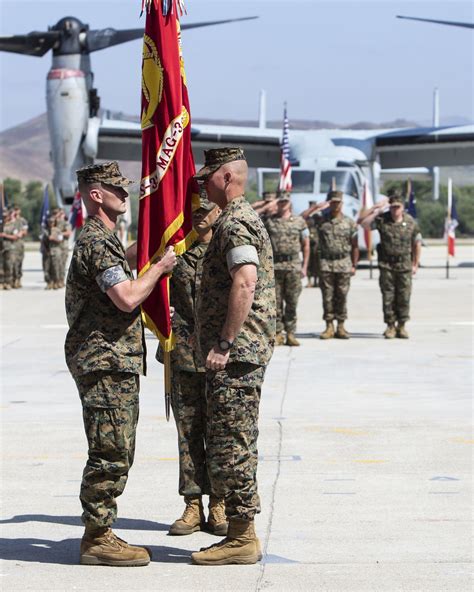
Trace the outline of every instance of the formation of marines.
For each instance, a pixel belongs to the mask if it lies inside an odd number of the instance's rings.
[[[65,288],[64,282],[69,252],[69,239],[72,233],[72,229],[62,208],[54,208],[48,218],[46,227],[42,228],[42,232],[40,238],[40,250],[42,257],[43,272],[47,290]]]
[[[386,339],[401,338],[406,340],[409,336],[405,326],[409,318],[412,277],[417,271],[420,259],[422,237],[416,220],[404,211],[404,198],[398,191],[391,191],[388,197],[360,215],[357,223],[343,213],[343,193],[332,189],[327,195],[327,201],[320,203],[310,202],[309,207],[299,216],[291,215],[291,197],[288,192],[265,193],[263,200],[256,202],[253,207],[261,217],[269,233],[274,251],[277,305],[277,330],[276,345],[300,345],[294,337],[297,318],[296,314],[298,299],[302,290],[301,278],[308,277],[308,285],[319,285],[322,293],[323,316],[326,326],[319,336],[324,340],[334,338],[349,339],[350,335],[344,325],[348,315],[347,302],[351,279],[355,275],[359,258],[358,237],[358,223],[364,228],[379,231],[380,242],[377,247],[384,318],[387,327],[384,333]],[[279,271],[293,269],[293,274]],[[286,330],[286,341],[283,334]]]
[[[21,208],[15,205],[13,208],[4,210],[4,218],[3,229],[0,233],[0,288],[4,290],[17,289],[22,287],[23,264],[25,251],[24,239],[28,234],[28,222],[22,215]]]

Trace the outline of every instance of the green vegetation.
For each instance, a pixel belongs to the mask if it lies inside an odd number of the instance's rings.
[[[422,234],[426,238],[442,238],[444,234],[445,222],[447,211],[447,186],[442,185],[440,188],[440,199],[436,203],[432,199],[432,185],[430,181],[412,181],[415,194],[418,219]],[[456,231],[457,236],[474,237],[474,184],[473,186],[453,187],[453,193],[459,220],[459,225]],[[382,193],[386,193],[390,189],[398,189],[404,193],[406,189],[406,183],[396,182],[387,182],[383,188]]]
[[[26,240],[38,240],[40,233],[40,216],[43,199],[44,187],[43,183],[39,181],[30,181],[23,187],[21,181],[16,179],[6,178],[3,183],[4,187],[4,195],[9,207],[15,205],[21,208],[23,217],[27,219],[29,224],[29,234]],[[50,202],[50,208],[56,207],[56,201],[53,192],[50,186],[49,196]]]

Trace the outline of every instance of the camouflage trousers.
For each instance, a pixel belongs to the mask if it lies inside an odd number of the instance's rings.
[[[139,413],[139,375],[119,372],[94,372],[75,378],[82,404],[84,425],[88,443],[88,459],[83,473],[80,494],[83,511],[82,519],[84,523],[100,527],[111,526],[117,516],[117,507],[116,498],[121,495],[125,487],[134,458],[137,420]]]
[[[48,273],[49,281],[55,283],[64,281],[63,255],[61,249],[51,249],[49,254],[48,261]]]
[[[322,271],[320,274],[320,285],[322,294],[323,306],[323,319],[330,322],[335,319],[338,321],[345,321],[347,318],[347,297],[350,286],[351,274],[347,273]]]
[[[4,249],[2,258],[3,262],[3,283],[12,285],[14,277],[14,266],[15,262],[14,253],[13,249]]]
[[[23,273],[23,264],[25,253],[25,249],[24,244],[22,241],[20,244],[15,245],[13,257],[13,280],[21,280]]]
[[[224,371],[206,373],[207,416],[207,461],[212,493],[217,497],[225,499],[227,517],[251,520],[260,510],[260,501],[258,493],[256,476],[258,459],[257,445],[259,404],[265,368],[247,363],[229,363]]]
[[[190,496],[208,495],[211,491],[207,471],[205,442],[206,438],[206,376],[204,372],[189,372],[173,369],[172,377],[172,408],[178,433],[179,469],[179,494],[183,496]]]
[[[396,271],[384,268],[380,268],[379,284],[381,289],[383,306],[384,322],[390,324],[397,322],[405,322],[409,320],[410,301],[412,282],[412,271]]]
[[[284,330],[292,333],[296,331],[297,313],[297,308],[298,300],[302,290],[301,274],[299,270],[275,270],[276,304],[276,332],[280,333]]]

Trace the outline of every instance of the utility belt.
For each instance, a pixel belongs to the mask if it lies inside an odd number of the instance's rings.
[[[295,261],[299,259],[299,255],[298,254],[292,255],[279,254],[275,254],[274,257],[274,263],[291,262]]]
[[[321,258],[325,260],[331,260],[331,261],[344,259],[348,257],[349,257],[349,253],[345,254],[331,254],[325,253],[321,255]]]
[[[394,264],[396,263],[400,263],[406,261],[406,256],[398,255],[391,255],[381,254],[380,257],[380,261],[386,263]]]

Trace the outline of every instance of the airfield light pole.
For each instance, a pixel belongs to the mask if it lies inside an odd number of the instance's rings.
[[[450,177],[448,180],[448,194],[447,207],[446,230],[446,246],[447,250],[446,269],[446,279],[449,279],[450,275],[450,263],[449,240],[449,236],[451,221],[452,192],[452,180]]]
[[[440,196],[439,186],[440,184],[440,172],[439,167],[432,167],[432,197],[434,201],[438,201]],[[439,93],[439,89],[437,86],[434,90],[433,101],[433,127],[439,127],[440,123],[440,112]]]

